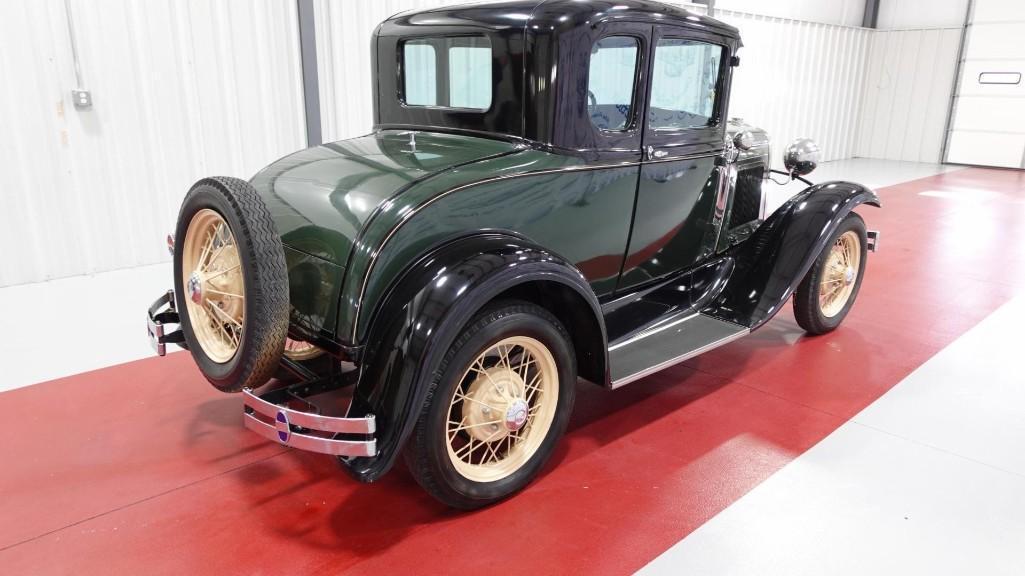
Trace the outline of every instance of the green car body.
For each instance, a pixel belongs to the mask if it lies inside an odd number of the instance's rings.
[[[638,169],[636,165],[593,169],[577,158],[534,150],[513,143],[455,134],[385,130],[367,136],[308,149],[286,157],[265,168],[250,181],[270,209],[285,246],[289,265],[293,320],[311,334],[334,338],[357,346],[367,334],[370,316],[391,284],[413,260],[449,238],[463,234],[491,230],[512,230],[566,258],[581,270],[598,297],[613,293],[628,240]]]

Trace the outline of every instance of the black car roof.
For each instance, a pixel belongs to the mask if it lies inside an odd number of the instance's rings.
[[[663,23],[699,30],[708,31],[734,38],[740,38],[737,28],[715,19],[678,7],[651,0],[506,0],[473,3],[410,11],[395,15],[391,19],[400,18],[412,25],[468,25],[498,29],[505,29],[526,26],[530,29],[546,29],[553,30],[588,25],[601,21],[615,20]]]

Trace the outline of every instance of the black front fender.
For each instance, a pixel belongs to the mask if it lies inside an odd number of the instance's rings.
[[[344,460],[348,470],[359,480],[368,482],[377,479],[391,467],[412,430],[427,396],[430,383],[452,343],[465,325],[480,308],[500,294],[523,283],[540,281],[558,283],[572,290],[589,304],[604,344],[605,330],[598,301],[583,275],[572,264],[528,241],[501,233],[486,233],[452,241],[414,263],[397,281],[373,318],[350,417],[374,413],[376,418],[378,455]],[[606,350],[603,365],[607,367]]]
[[[735,259],[736,267],[722,293],[705,312],[725,320],[754,329],[771,319],[780,309],[802,280],[842,221],[857,205],[866,204],[880,207],[879,197],[871,189],[856,183],[836,181],[812,185],[793,197],[766,219],[748,240],[731,249],[731,256]]]

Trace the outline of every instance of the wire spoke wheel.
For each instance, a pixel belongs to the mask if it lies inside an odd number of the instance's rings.
[[[273,377],[280,363],[288,330],[289,312],[288,272],[282,243],[266,205],[249,183],[235,178],[213,177],[202,179],[192,186],[183,201],[175,228],[174,265],[175,297],[185,343],[204,377],[217,389],[224,392],[236,392],[261,386]]]
[[[243,337],[245,302],[245,285],[237,242],[225,219],[213,209],[202,209],[195,214],[189,224],[183,246],[182,280],[187,292],[185,300],[196,338],[206,355],[215,363],[225,363],[231,360],[238,351]]]
[[[492,482],[509,476],[522,467],[536,452],[547,435],[555,416],[559,393],[559,374],[553,354],[542,342],[528,336],[514,336],[503,339],[480,353],[466,369],[450,400],[446,432],[448,455],[455,469],[464,477],[475,482]]]
[[[847,231],[835,240],[828,257],[819,287],[819,305],[822,315],[828,318],[834,317],[844,309],[854,289],[861,264],[861,240],[856,231]]]

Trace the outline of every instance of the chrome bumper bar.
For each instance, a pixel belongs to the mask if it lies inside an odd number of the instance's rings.
[[[166,324],[180,324],[178,312],[175,307],[175,298],[173,290],[169,290],[150,306],[147,312],[147,332],[152,347],[159,356],[164,356],[166,352],[166,345],[170,343],[185,348],[184,335],[181,330],[167,331]]]
[[[376,439],[338,439],[338,435],[355,435],[372,436],[376,431],[376,421],[373,415],[360,418],[333,417],[291,409],[278,403],[268,401],[264,397],[281,394],[283,390],[278,389],[259,397],[248,388],[243,393],[245,401],[245,427],[265,438],[293,448],[337,456],[376,456]]]
[[[335,417],[290,408],[289,404],[301,402],[316,411],[316,407],[304,397],[330,391],[344,384],[336,378],[315,379],[315,374],[305,374],[306,381],[294,387],[280,388],[258,395],[248,388],[243,391],[245,408],[244,423],[247,428],[267,439],[293,448],[337,456],[374,456],[378,453],[373,435],[376,431],[376,421],[374,415],[358,418]],[[183,332],[179,329],[168,332],[168,324],[181,324],[175,305],[174,291],[169,290],[152,304],[147,312],[147,332],[152,346],[159,356],[165,356],[167,343],[186,348]]]

